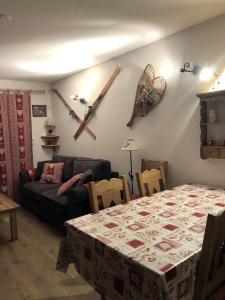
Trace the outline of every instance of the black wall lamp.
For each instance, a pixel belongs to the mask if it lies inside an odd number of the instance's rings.
[[[218,79],[218,75],[210,68],[202,68],[201,66],[197,65],[196,64],[193,68],[190,63],[191,62],[185,62],[182,68],[178,69],[180,70],[178,71],[183,73],[186,72],[193,73],[194,75],[199,77],[201,81],[207,81],[213,78],[213,76],[217,79]]]
[[[199,65],[195,65],[194,67],[191,67],[191,64],[189,62],[185,62],[182,68],[179,69],[179,71],[183,73],[186,72],[190,72],[194,74],[194,75],[198,75],[202,69]]]

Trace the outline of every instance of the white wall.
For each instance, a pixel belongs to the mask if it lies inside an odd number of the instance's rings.
[[[203,85],[191,74],[182,74],[176,71],[187,61],[204,66],[214,65],[219,73],[225,68],[225,37],[221,34],[225,28],[225,15],[223,15],[157,42],[128,53],[112,60],[54,83],[54,87],[58,89],[80,116],[83,117],[83,106],[70,100],[70,95],[76,93],[81,97],[85,97],[92,103],[96,98],[117,64],[122,68],[121,72],[100,105],[95,115],[88,125],[98,137],[95,141],[84,131],[75,142],[73,135],[78,127],[78,123],[70,118],[67,111],[57,98],[53,96],[53,112],[57,125],[57,130],[60,136],[61,153],[103,158],[110,159],[114,170],[118,170],[122,174],[129,170],[129,156],[127,152],[119,151],[125,138],[135,138],[140,142],[141,150],[134,153],[134,169],[139,171],[141,158],[169,160],[169,179],[171,186],[189,182],[196,182],[210,184],[217,186],[225,186],[225,160],[209,159],[204,161],[200,157],[200,133],[199,100],[195,93],[208,90],[212,82]],[[165,76],[168,82],[168,86],[165,97],[158,106],[145,117],[137,120],[131,129],[126,126],[132,112],[136,89],[140,75],[148,63],[153,65],[157,75]],[[221,89],[225,88],[221,83]]]
[[[52,116],[51,95],[49,91],[50,85],[46,83],[38,83],[26,81],[22,81],[2,80],[0,78],[0,88],[19,89],[45,90],[45,94],[31,94],[31,105],[43,104],[47,105],[47,115],[48,117]],[[43,143],[40,136],[42,135],[46,135],[46,131],[44,126],[46,119],[45,117],[32,117],[32,129],[33,151],[33,156],[34,166],[36,166],[37,161],[44,160],[51,158],[52,154],[51,150],[41,148],[41,144]]]

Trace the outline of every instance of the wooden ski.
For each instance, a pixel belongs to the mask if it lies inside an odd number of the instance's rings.
[[[69,113],[72,117],[73,118],[79,122],[81,125],[82,123],[82,119],[80,119],[78,115],[76,113],[70,106],[62,96],[57,89],[51,89],[58,97],[66,107],[69,111]],[[96,135],[86,126],[84,126],[84,128],[89,135],[95,140],[96,139]]]
[[[75,139],[77,139],[81,133],[82,131],[90,120],[97,108],[103,98],[109,89],[116,78],[120,71],[120,68],[117,66],[114,71],[112,75],[105,86],[104,87],[100,94],[94,102],[92,106],[89,106],[89,109],[85,117],[77,131],[74,136]]]

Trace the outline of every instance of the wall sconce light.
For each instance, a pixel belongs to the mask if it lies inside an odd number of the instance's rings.
[[[205,81],[210,80],[214,75],[217,79],[217,76],[214,72],[213,74],[213,70],[209,68],[202,68],[201,66],[197,65],[196,65],[193,67],[190,66],[192,65],[188,62],[185,62],[183,67],[178,70],[183,73],[185,72],[189,72],[194,74],[194,75],[199,77],[201,81]]]
[[[201,67],[197,65],[196,65],[192,68],[190,63],[189,62],[185,62],[183,67],[178,70],[183,73],[186,72],[190,72],[194,74],[194,75],[198,75],[201,69]]]

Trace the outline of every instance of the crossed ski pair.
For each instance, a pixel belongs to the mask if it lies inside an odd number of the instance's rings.
[[[96,110],[98,106],[109,89],[116,78],[120,71],[120,68],[117,66],[114,71],[107,83],[102,90],[100,94],[94,102],[89,108],[87,113],[83,121],[82,121],[76,113],[69,105],[66,101],[56,89],[51,90],[55,93],[68,109],[71,116],[75,119],[80,123],[80,125],[74,136],[76,140],[84,129],[88,132],[93,139],[97,139],[94,133],[87,127],[88,122],[89,122]]]

